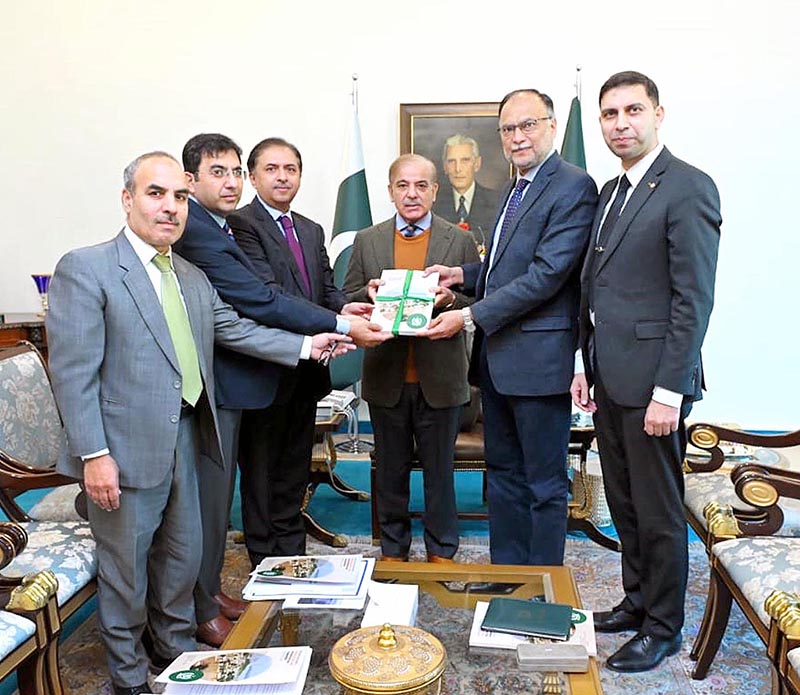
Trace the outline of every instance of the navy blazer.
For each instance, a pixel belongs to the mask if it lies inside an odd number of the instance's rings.
[[[493,265],[489,270],[490,244],[485,263],[464,266],[465,289],[473,291],[478,300],[471,308],[477,327],[471,374],[475,375],[481,340],[485,341],[490,374],[497,392],[505,395],[542,396],[568,392],[574,371],[574,356],[578,339],[579,275],[597,202],[597,186],[586,172],[566,162],[556,153],[544,162],[525,195],[510,228],[494,253]],[[505,189],[501,210],[515,185],[512,180]]]
[[[266,325],[308,335],[335,330],[337,314],[312,303],[283,293],[279,285],[267,283],[260,279],[245,252],[222,231],[218,224],[201,205],[190,199],[186,229],[181,239],[172,246],[175,251],[204,271],[222,299],[233,306],[239,314]],[[221,407],[251,409],[267,407],[273,401],[279,381],[288,369],[221,348],[215,350],[215,372],[217,405]]]

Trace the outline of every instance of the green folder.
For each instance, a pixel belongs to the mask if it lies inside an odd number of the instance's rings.
[[[569,638],[572,624],[572,607],[568,605],[509,598],[492,598],[481,626],[484,630],[539,637],[564,641]]]

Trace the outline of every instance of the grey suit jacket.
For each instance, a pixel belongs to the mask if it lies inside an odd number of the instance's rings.
[[[433,341],[423,338],[397,337],[365,352],[363,373],[362,394],[365,400],[378,406],[393,407],[399,400],[404,381],[406,360],[410,344],[413,340],[415,361],[421,389],[427,403],[436,408],[459,406],[469,400],[467,380],[467,356],[464,336],[462,332],[449,339]],[[370,279],[379,278],[383,270],[394,268],[395,217],[359,232],[356,236],[343,289],[352,301],[370,301],[365,287]],[[479,261],[475,240],[470,234],[434,215],[425,266],[435,264],[458,265]],[[467,306],[471,300],[461,294],[456,294],[455,308]]]
[[[111,241],[67,253],[58,263],[50,287],[50,309],[46,322],[49,345],[49,361],[55,395],[65,425],[66,439],[57,470],[80,479],[84,471],[81,457],[107,448],[119,467],[121,487],[152,488],[165,478],[173,466],[181,408],[181,373],[161,306],[144,267],[122,232]],[[217,428],[212,365],[214,343],[287,366],[297,365],[303,336],[264,327],[240,317],[218,297],[204,273],[174,253],[173,260],[194,336],[207,398],[201,398],[197,412],[200,452],[222,464]]]
[[[612,178],[603,188],[592,228],[591,242],[582,273],[581,338],[587,375],[591,382],[593,365],[589,357],[589,339],[593,333],[595,357],[602,373],[605,388],[612,400],[626,407],[645,407],[650,400],[655,385],[696,399],[701,397],[702,374],[700,352],[713,304],[715,275],[721,222],[719,195],[714,182],[703,172],[676,158],[665,147],[632,193],[598,259],[593,261],[595,241],[602,214],[618,181]],[[589,318],[588,296],[590,283],[594,285],[595,319],[594,327]]]

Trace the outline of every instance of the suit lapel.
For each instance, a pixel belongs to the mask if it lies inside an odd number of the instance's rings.
[[[556,152],[542,166],[528,187],[528,191],[525,194],[516,213],[515,218],[502,240],[494,255],[493,264],[498,262],[519,226],[519,222],[526,213],[535,203],[549,185],[551,177],[555,172],[560,161],[560,156]],[[512,188],[516,182],[512,182]]]
[[[374,267],[367,273],[374,277],[379,277],[381,270],[385,268],[395,268],[395,253],[394,255],[395,241],[394,237],[395,229],[395,217],[378,224],[377,233],[372,236],[372,247]]]
[[[426,268],[441,259],[448,257],[449,250],[453,242],[454,236],[453,229],[449,225],[445,224],[435,216],[432,220],[429,243],[425,263]]]
[[[605,208],[608,203],[615,188],[617,179],[613,179],[605,183],[600,194],[590,234],[588,251],[585,256],[581,276],[582,281],[587,277],[593,262],[598,231],[603,215]]]
[[[308,275],[312,297],[316,296],[318,289],[315,285],[314,279],[319,277],[320,274],[317,269],[318,257],[313,230],[309,228],[306,220],[298,215],[292,215],[292,220],[303,254]],[[289,252],[291,260],[291,267],[293,276],[299,287],[303,289],[305,285],[302,275],[293,255]],[[286,244],[285,237],[283,238],[284,244]]]
[[[643,177],[632,193],[607,241],[602,257],[597,264],[597,272],[605,265],[621,242],[639,211],[646,203],[649,198],[657,188],[664,171],[672,157],[665,147]]]
[[[180,371],[177,358],[163,311],[146,270],[125,237],[123,232],[116,239],[119,265],[123,272],[122,280],[138,309],[143,321],[152,334],[156,342],[174,368]]]
[[[207,342],[204,332],[205,326],[202,320],[202,305],[197,285],[188,274],[188,264],[181,258],[173,255],[173,263],[185,303],[195,345],[199,358],[200,368],[204,383],[208,383],[209,376],[205,371],[205,356],[203,352],[203,347]]]
[[[256,217],[259,222],[259,227],[266,248],[272,247],[277,248],[284,258],[290,270],[299,291],[305,296],[305,285],[294,257],[289,248],[281,226],[268,212],[257,197],[252,202]],[[292,216],[293,224],[305,256],[307,254],[306,247],[303,243],[296,217]]]

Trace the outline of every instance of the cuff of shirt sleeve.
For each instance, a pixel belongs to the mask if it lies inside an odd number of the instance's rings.
[[[585,366],[583,361],[582,350],[578,349],[575,354],[574,367],[574,375],[585,373]]]
[[[349,320],[341,317],[337,315],[336,324],[336,332],[345,335],[349,335],[351,324]]]
[[[662,387],[656,386],[653,391],[652,400],[665,405],[675,408],[680,408],[684,397],[682,393],[676,393]]]
[[[80,457],[83,462],[85,462],[91,459],[110,454],[110,450],[106,448],[87,455],[83,455]]]
[[[307,360],[311,357],[312,345],[312,338],[309,336],[304,336],[302,345],[299,357],[300,360]]]

